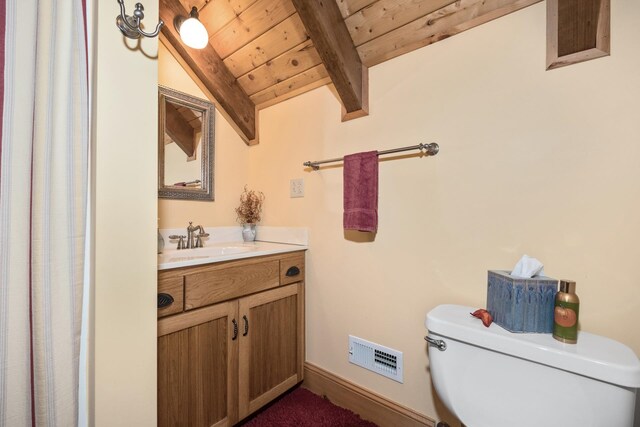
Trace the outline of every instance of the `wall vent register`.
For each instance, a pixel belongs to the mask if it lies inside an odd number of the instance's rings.
[[[394,380],[403,384],[403,356],[402,352],[386,347],[351,335],[349,335],[349,362],[357,365]]]

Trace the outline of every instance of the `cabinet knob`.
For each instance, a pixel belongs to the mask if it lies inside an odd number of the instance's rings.
[[[158,309],[167,307],[171,305],[174,301],[174,299],[170,294],[164,293],[158,293],[157,298],[157,307]]]
[[[300,269],[296,266],[292,266],[286,271],[285,275],[289,277],[291,277],[296,276],[300,274]]]

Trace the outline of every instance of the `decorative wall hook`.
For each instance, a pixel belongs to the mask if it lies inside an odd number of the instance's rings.
[[[161,19],[160,19],[154,32],[150,33],[144,32],[140,27],[142,21],[144,17],[144,8],[142,4],[138,2],[135,6],[135,9],[132,16],[128,16],[125,11],[124,0],[117,0],[120,6],[120,14],[116,19],[116,25],[125,36],[133,39],[137,39],[141,36],[149,37],[150,38],[155,37],[159,34],[160,30],[164,23]]]

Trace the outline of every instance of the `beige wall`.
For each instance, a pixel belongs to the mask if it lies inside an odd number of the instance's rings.
[[[370,69],[370,116],[341,124],[339,104],[328,88],[322,88],[261,112],[260,145],[250,150],[250,183],[266,192],[264,224],[310,227],[307,279],[307,360],[432,417],[438,417],[429,377],[425,341],[424,315],[437,304],[452,303],[485,306],[487,269],[510,269],[524,253],[541,259],[549,276],[576,280],[582,302],[581,329],[621,340],[640,354],[640,337],[633,325],[640,324],[639,274],[640,198],[640,104],[639,3],[625,0],[612,4],[612,56],[545,73],[545,6],[544,2]],[[410,158],[380,162],[379,230],[374,242],[355,242],[345,238],[342,228],[342,167],[307,173],[301,164],[307,160],[331,158],[365,150],[384,149],[433,141],[439,143],[442,151],[435,158]],[[399,384],[347,363],[347,334],[352,334],[404,351],[405,383]],[[306,195],[302,200],[288,198],[288,179],[301,177],[305,179]]]
[[[173,200],[161,199],[158,203],[159,224],[161,228],[175,228],[186,227],[189,221],[208,226],[225,226],[237,224],[234,210],[244,186],[247,182],[248,164],[248,152],[249,148],[232,128],[216,108],[215,119],[215,156],[214,179],[214,192],[215,202]],[[174,89],[203,99],[207,99],[204,94],[161,42],[160,44],[158,67],[158,83]]]
[[[89,351],[90,367],[90,425],[109,427],[114,426],[156,426],[156,252],[157,191],[156,187],[157,165],[156,155],[157,127],[157,61],[153,58],[157,53],[157,39],[146,39],[141,42],[142,50],[136,49],[137,41],[125,41],[114,23],[119,11],[116,1],[93,1],[95,24],[89,28],[95,38],[93,107],[94,119],[93,152],[93,253],[92,326]],[[157,23],[157,2],[145,2],[145,23]]]

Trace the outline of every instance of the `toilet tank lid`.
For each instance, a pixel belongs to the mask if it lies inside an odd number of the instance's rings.
[[[633,351],[623,344],[608,338],[580,331],[577,344],[565,344],[554,339],[551,334],[523,333],[512,333],[494,323],[488,328],[484,327],[481,321],[470,315],[475,308],[457,305],[439,305],[427,314],[425,325],[431,333],[513,356],[625,387],[640,388],[640,361]]]

